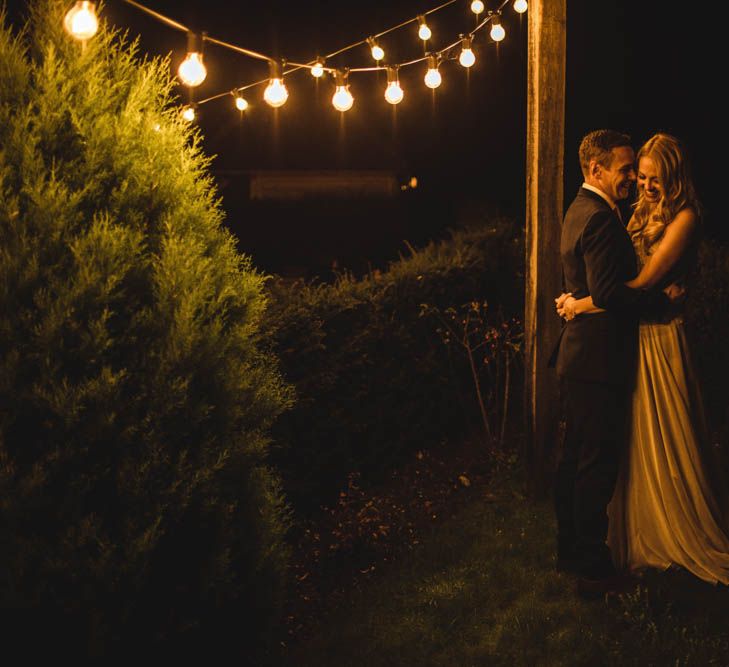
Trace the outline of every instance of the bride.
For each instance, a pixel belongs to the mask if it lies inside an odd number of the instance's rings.
[[[663,569],[679,565],[705,581],[729,585],[729,541],[724,504],[717,494],[722,490],[711,478],[712,468],[708,460],[700,397],[686,341],[681,306],[676,304],[658,320],[640,320],[637,374],[632,397],[630,439],[609,511],[608,544],[617,566],[635,571],[648,567]],[[700,208],[679,142],[673,136],[657,133],[638,152],[638,199],[627,227],[642,270],[627,286],[638,289],[684,283],[697,251]],[[565,293],[556,300],[559,314],[568,320],[585,313],[598,311],[589,296],[578,300]]]

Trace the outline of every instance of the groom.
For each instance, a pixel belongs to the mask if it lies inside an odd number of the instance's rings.
[[[585,181],[564,217],[560,248],[565,287],[577,299],[591,295],[595,306],[606,311],[579,316],[566,323],[554,353],[565,412],[566,428],[563,456],[559,464],[555,487],[555,504],[558,527],[557,569],[578,574],[578,592],[584,597],[599,597],[608,592],[622,590],[632,582],[629,578],[616,572],[606,543],[608,526],[607,507],[614,491],[621,451],[627,439],[627,415],[637,349],[638,313],[667,302],[663,292],[630,289],[623,284],[636,276],[637,264],[632,243],[622,221],[618,203],[626,199],[636,178],[634,153],[627,135],[611,130],[596,130],[583,137],[578,154]]]

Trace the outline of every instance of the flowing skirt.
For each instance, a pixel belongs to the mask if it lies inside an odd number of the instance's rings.
[[[722,489],[711,476],[716,471],[710,459],[698,386],[694,376],[681,318],[677,318],[666,324],[640,323],[637,378],[632,397],[630,437],[613,498],[608,509],[609,521],[608,543],[618,568],[636,570],[648,567],[663,569],[676,565],[711,583],[729,584],[729,543],[724,502],[718,495]]]

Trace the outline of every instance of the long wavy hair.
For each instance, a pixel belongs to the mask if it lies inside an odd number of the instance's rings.
[[[696,215],[700,216],[700,203],[696,194],[683,148],[679,140],[669,134],[659,133],[649,139],[638,151],[637,162],[643,157],[649,157],[654,163],[663,192],[662,198],[655,204],[647,201],[642,192],[634,206],[634,214],[627,228],[635,245],[640,248],[647,254],[650,247],[662,237],[667,226],[682,209],[691,208]]]

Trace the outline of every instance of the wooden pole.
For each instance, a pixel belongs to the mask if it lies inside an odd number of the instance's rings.
[[[547,368],[548,359],[559,334],[561,324],[555,313],[553,299],[561,292],[561,276],[559,246],[563,207],[564,129],[566,41],[566,0],[529,0],[528,67],[526,249],[525,338],[525,389],[526,429],[525,458],[528,469],[531,492],[536,495],[544,494],[551,479],[551,460],[556,440],[559,410],[557,381],[553,370]]]

